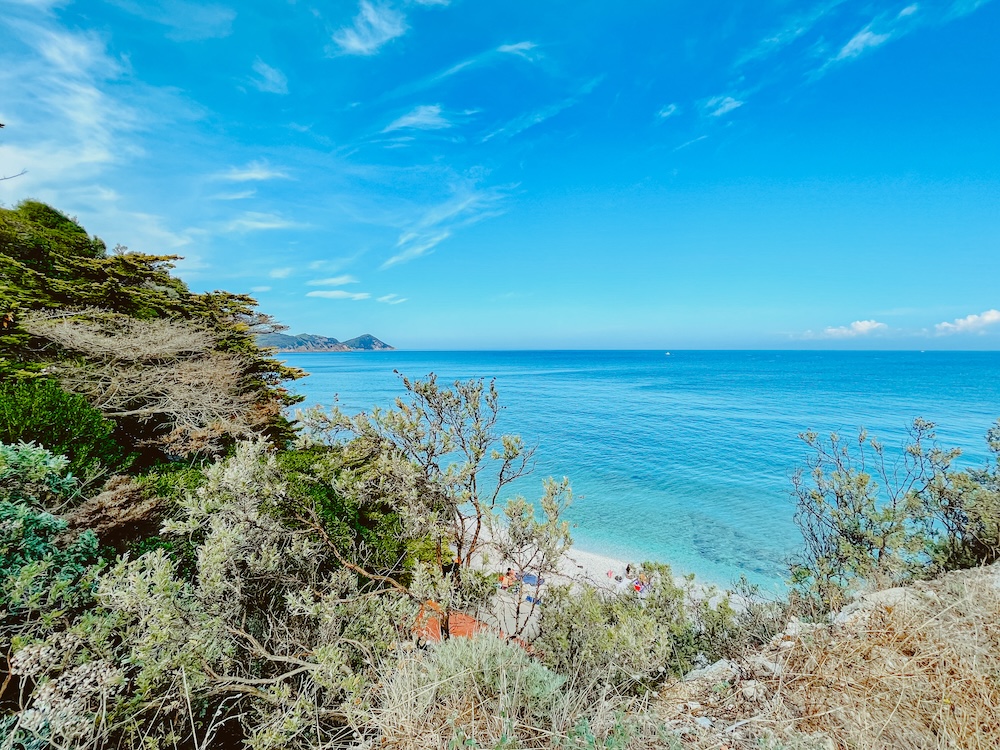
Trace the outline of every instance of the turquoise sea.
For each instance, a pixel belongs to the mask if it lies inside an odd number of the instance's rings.
[[[311,374],[293,385],[309,405],[337,403],[349,413],[390,404],[403,390],[394,369],[414,378],[433,372],[445,380],[495,377],[505,409],[502,426],[537,447],[535,472],[516,487],[527,498],[538,496],[543,476],[570,477],[577,499],[570,511],[578,548],[633,561],[657,559],[709,582],[729,584],[741,575],[770,589],[781,587],[786,557],[800,544],[792,519],[791,476],[809,454],[796,435],[805,430],[851,434],[863,425],[890,449],[902,443],[907,425],[917,416],[937,423],[940,444],[964,449],[963,463],[982,466],[989,458],[984,438],[989,426],[1000,417],[1000,352],[857,352],[647,351],[397,352],[284,354],[280,357]]]

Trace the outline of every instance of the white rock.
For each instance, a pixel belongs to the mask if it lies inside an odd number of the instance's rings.
[[[754,680],[746,680],[741,685],[741,691],[744,698],[751,701],[761,701],[765,696],[765,692],[763,686],[758,682]]]
[[[737,665],[734,661],[727,659],[722,659],[709,666],[693,670],[683,677],[683,681],[688,682],[699,680],[707,680],[713,683],[733,681],[739,673],[739,669]]]
[[[776,659],[771,659],[763,655],[758,654],[747,660],[751,670],[755,676],[765,678],[771,678],[781,676],[784,670],[783,665]]]

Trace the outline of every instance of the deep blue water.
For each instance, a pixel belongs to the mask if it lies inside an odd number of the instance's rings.
[[[710,582],[729,584],[741,574],[772,589],[781,585],[786,557],[800,545],[792,519],[791,476],[809,454],[796,435],[805,430],[851,434],[863,425],[890,449],[901,445],[907,425],[917,416],[937,423],[940,444],[964,449],[963,463],[982,465],[988,458],[984,433],[1000,415],[1000,352],[789,352],[649,351],[533,351],[529,352],[414,352],[286,354],[281,357],[312,374],[293,385],[309,405],[338,403],[349,413],[389,404],[404,391],[393,369],[415,378],[435,371],[442,380],[495,377],[505,410],[502,427],[537,446],[535,473],[516,488],[528,498],[538,496],[543,476],[570,477],[577,499],[570,511],[578,548],[635,561],[655,558]]]

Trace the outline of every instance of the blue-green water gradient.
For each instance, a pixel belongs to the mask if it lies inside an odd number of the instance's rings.
[[[535,472],[515,488],[529,498],[538,496],[543,476],[570,477],[577,499],[570,511],[579,548],[629,560],[659,559],[708,581],[726,585],[742,575],[769,588],[780,587],[787,558],[801,542],[792,520],[791,476],[809,454],[796,435],[805,430],[851,434],[863,425],[891,450],[902,443],[907,425],[917,416],[936,422],[941,444],[963,448],[965,465],[983,465],[988,459],[984,433],[1000,415],[1000,352],[827,352],[649,351],[395,352],[288,354],[279,355],[311,376],[292,385],[312,405],[337,403],[349,413],[390,404],[403,390],[394,369],[414,378],[433,372],[443,379],[494,378],[505,406],[501,426],[537,447]]]

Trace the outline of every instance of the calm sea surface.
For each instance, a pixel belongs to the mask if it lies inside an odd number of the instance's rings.
[[[989,459],[983,436],[1000,414],[1000,353],[737,352],[663,351],[401,352],[280,355],[311,376],[292,385],[311,405],[337,403],[349,413],[390,405],[403,390],[394,369],[414,378],[434,372],[443,380],[495,377],[505,410],[501,426],[537,447],[535,472],[515,488],[528,499],[539,496],[542,477],[570,477],[577,499],[570,512],[578,548],[631,560],[658,559],[707,581],[728,585],[741,574],[769,588],[780,587],[786,558],[800,543],[792,518],[791,476],[809,455],[796,435],[805,430],[851,434],[863,425],[890,449],[901,445],[907,425],[917,416],[936,422],[941,445],[962,447],[964,464],[981,465]]]

